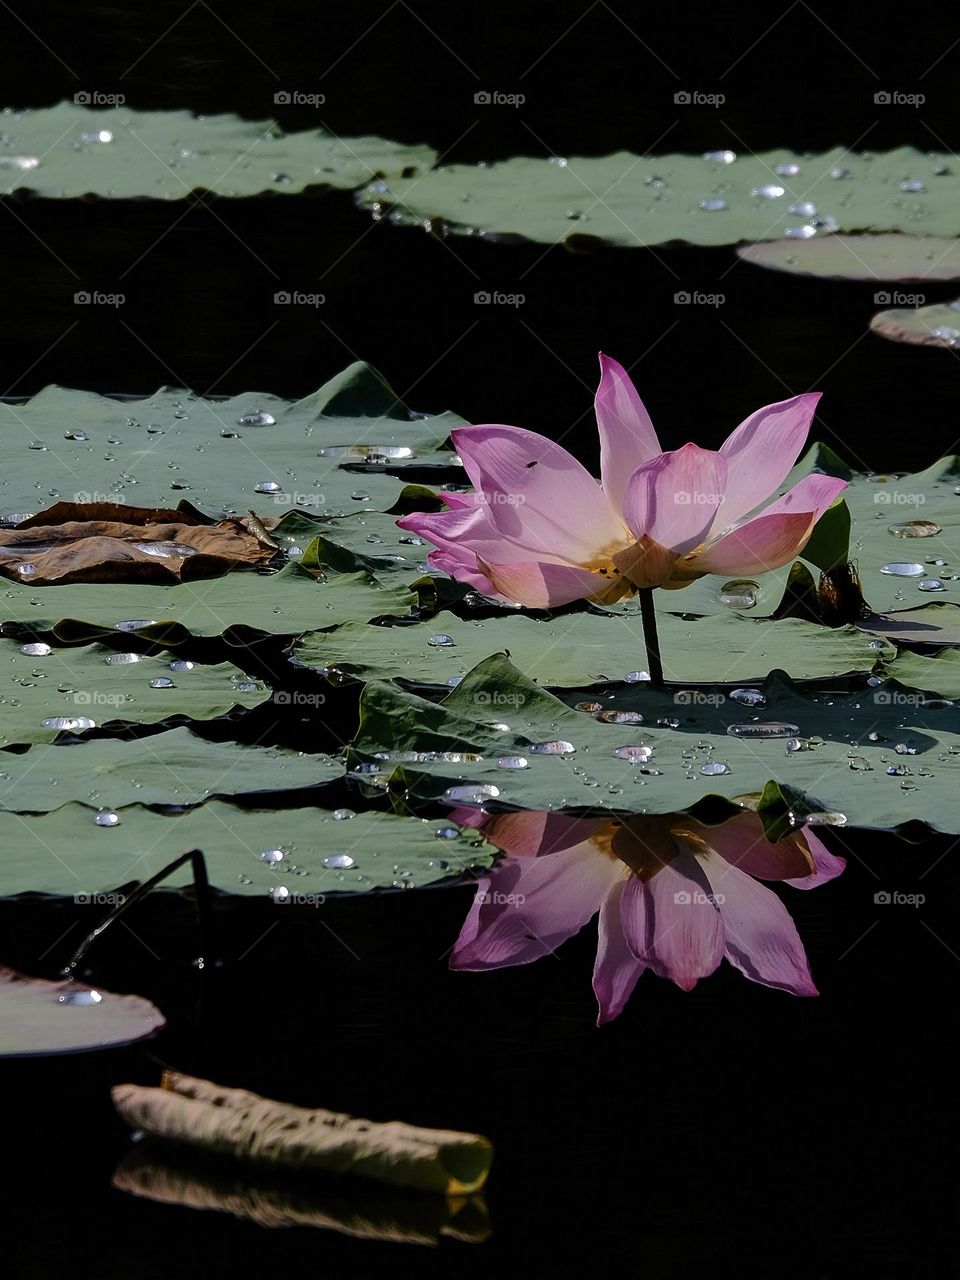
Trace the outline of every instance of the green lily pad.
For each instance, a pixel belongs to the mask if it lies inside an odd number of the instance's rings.
[[[870,320],[870,329],[882,337],[905,344],[953,348],[960,339],[960,301],[904,309],[898,308],[881,311]]]
[[[343,775],[343,765],[328,756],[229,742],[209,742],[182,726],[158,735],[128,741],[102,737],[78,745],[41,748],[0,758],[0,809],[21,813],[47,813],[75,800],[110,811],[126,805],[194,805],[216,796],[255,796],[313,788]]]
[[[907,651],[901,653],[886,669],[899,683],[915,690],[923,690],[947,699],[960,699],[960,649],[947,649],[935,656]]]
[[[960,606],[956,603],[937,603],[884,614],[872,614],[857,624],[863,629],[899,645],[917,645],[945,647],[960,646]]]
[[[178,715],[200,721],[222,716],[234,709],[255,707],[270,698],[270,691],[229,662],[171,664],[171,657],[124,654],[100,645],[63,649],[52,648],[44,642],[22,644],[9,638],[0,638],[0,711],[0,749],[52,742],[63,732],[78,733],[113,721],[157,724]],[[0,756],[0,771],[8,768],[12,758]]]
[[[137,995],[119,995],[70,980],[52,981],[26,976],[0,965],[0,1057],[37,1056],[88,1051],[128,1044],[151,1034],[165,1025],[165,1019],[149,1001]]]
[[[373,137],[339,138],[319,128],[285,135],[273,121],[245,121],[234,115],[195,116],[185,111],[137,111],[125,106],[102,108],[94,101],[89,104],[62,102],[50,108],[3,112],[3,141],[0,147],[0,177],[7,191],[25,191],[48,198],[73,198],[88,195],[110,198],[182,199],[196,190],[231,197],[251,196],[267,191],[291,194],[314,188],[353,188],[379,174],[389,176],[422,172],[434,164],[435,154],[429,147],[400,145]]]
[[[930,283],[960,278],[960,241],[926,233],[948,227],[950,236],[960,234],[960,221],[934,214],[932,208],[912,226],[894,221],[892,229],[908,231],[912,234],[829,235],[806,240],[782,239],[742,246],[736,251],[742,260],[764,267],[788,273],[829,279],[918,282]],[[879,221],[871,224],[878,229],[889,225]],[[843,225],[850,228],[852,224],[845,219]]]
[[[548,686],[577,686],[620,680],[646,666],[645,648],[639,617],[581,611],[541,621],[519,613],[469,622],[442,611],[425,623],[390,628],[349,622],[329,630],[307,632],[294,643],[293,656],[302,664],[317,669],[332,667],[360,679],[395,678],[444,684],[458,678],[488,655],[504,651],[531,679]],[[852,627],[832,629],[797,619],[771,620],[720,616],[684,619],[666,613],[659,618],[665,675],[668,680],[707,682],[757,680],[776,666],[799,680],[871,670],[880,656],[865,634]],[[892,657],[892,645],[884,651]]]
[[[384,587],[366,571],[319,579],[297,564],[290,564],[274,575],[232,573],[218,579],[181,582],[173,585],[89,583],[34,588],[16,583],[0,587],[0,620],[31,634],[51,634],[72,644],[119,629],[168,645],[177,645],[192,636],[294,634],[323,621],[333,624],[351,619],[409,615],[417,597],[406,586]]]
[[[947,164],[953,159],[906,148],[869,156],[838,148],[823,154],[799,156],[784,149],[735,157],[729,150],[703,155],[639,156],[623,152],[601,157],[514,158],[486,166],[448,165],[413,177],[374,182],[358,195],[362,206],[380,215],[389,210],[395,222],[444,226],[455,234],[519,237],[542,243],[594,241],[629,247],[679,242],[713,246],[811,233],[820,225],[844,231],[904,231],[915,236],[952,236],[960,234],[960,176]],[[803,246],[803,240],[789,239],[787,244]]]
[[[279,516],[297,506],[321,516],[390,508],[397,500],[405,484],[381,468],[418,464],[425,459],[450,461],[451,451],[443,448],[450,431],[462,421],[450,413],[412,420],[384,379],[368,365],[355,363],[303,400],[292,401],[261,393],[244,393],[226,400],[203,399],[187,392],[164,389],[145,399],[121,401],[92,393],[49,386],[21,405],[0,403],[0,508],[5,514],[32,513],[57,498],[75,502],[116,502],[147,507],[167,507],[183,499],[215,516],[254,508],[263,516]],[[349,464],[365,467],[363,475],[344,468]],[[273,420],[269,425],[255,425],[264,415]]]
[[[851,825],[890,828],[916,818],[943,832],[960,833],[960,816],[955,799],[960,779],[960,709],[928,699],[894,680],[857,692],[807,695],[776,671],[742,703],[727,686],[656,690],[640,685],[623,685],[602,700],[603,715],[620,715],[620,722],[607,722],[563,702],[530,681],[503,656],[487,658],[437,705],[394,683],[372,682],[363,691],[355,755],[386,785],[395,769],[397,785],[417,796],[462,804],[489,802],[529,809],[588,809],[656,813],[683,811],[707,794],[732,799],[761,791],[771,779],[808,794]],[[817,744],[789,751],[789,739]],[[584,699],[582,695],[567,695],[570,703]]]
[[[146,880],[188,849],[199,848],[204,854],[211,884],[225,892],[273,899],[277,904],[321,907],[327,894],[430,885],[490,864],[496,852],[469,828],[462,831],[444,819],[430,821],[383,812],[365,812],[337,820],[334,812],[314,807],[252,812],[217,800],[179,814],[161,814],[137,804],[118,809],[119,824],[109,828],[96,824],[97,810],[74,802],[47,814],[26,816],[0,812],[0,897],[30,892],[87,897],[109,893],[130,882]],[[184,866],[163,883],[175,888],[192,883],[190,867]]]

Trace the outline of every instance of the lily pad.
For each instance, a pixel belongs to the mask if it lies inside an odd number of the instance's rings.
[[[960,606],[956,603],[937,603],[903,610],[892,611],[887,614],[872,614],[864,618],[858,625],[863,629],[899,645],[918,645],[943,647],[960,646]]]
[[[316,787],[343,775],[343,766],[328,756],[229,742],[208,742],[182,726],[158,735],[128,741],[107,738],[46,750],[41,748],[0,758],[0,809],[18,813],[46,813],[75,800],[111,812],[128,805],[194,805],[216,797],[242,796],[249,798]]]
[[[444,684],[457,679],[488,655],[504,651],[533,681],[549,686],[578,686],[624,679],[645,666],[645,649],[639,617],[581,611],[541,621],[519,613],[469,622],[442,611],[423,624],[378,628],[352,622],[327,630],[308,632],[295,642],[292,655],[302,664],[316,669],[332,667],[360,679],[395,678]],[[796,680],[871,670],[880,656],[865,634],[852,627],[832,629],[797,619],[771,620],[720,616],[686,619],[664,613],[659,618],[665,675],[668,680],[707,682],[756,680],[775,667],[787,670]]]
[[[917,282],[929,283],[960,278],[960,240],[925,233],[949,226],[951,235],[960,234],[960,219],[933,217],[929,214],[912,226],[894,224],[897,230],[910,230],[913,234],[831,235],[804,240],[794,239],[769,240],[740,247],[737,255],[744,261],[783,272],[829,279]],[[879,221],[872,224],[879,229],[887,224]],[[843,226],[851,227],[851,223],[845,219]]]
[[[26,642],[0,638],[0,708],[0,748],[53,742],[62,732],[77,734],[113,721],[158,724],[177,715],[203,721],[225,715],[236,707],[251,708],[269,699],[270,691],[229,662],[182,664],[168,656],[149,656],[123,652],[97,644],[60,650],[42,642]],[[0,755],[0,772],[8,767],[11,760]]]
[[[960,234],[960,178],[949,155],[935,155],[904,147],[882,154],[855,154],[841,147],[816,155],[799,155],[783,149],[737,156],[728,150],[692,155],[639,156],[625,152],[599,157],[514,158],[490,165],[448,165],[409,178],[394,178],[370,184],[358,197],[363,207],[402,224],[441,226],[456,234],[518,238],[549,244],[566,242],[573,248],[589,242],[631,247],[675,242],[714,245],[808,235],[820,237],[823,231],[903,231],[915,236],[952,236]],[[787,244],[804,244],[792,237]]]
[[[234,115],[195,116],[187,111],[139,111],[123,106],[100,109],[95,105],[62,102],[53,107],[3,112],[3,141],[0,147],[0,176],[7,192],[24,191],[48,198],[73,198],[90,195],[106,198],[182,199],[194,191],[207,191],[233,198],[268,192],[292,194],[313,188],[353,188],[379,174],[389,176],[422,172],[433,164],[436,154],[428,147],[402,145],[371,137],[340,138],[318,129],[286,134],[272,121],[245,121]]]
[[[775,672],[761,686],[735,692],[729,686],[658,690],[628,684],[587,705],[601,710],[576,710],[584,694],[567,694],[565,703],[532,683],[501,655],[485,660],[437,705],[394,683],[371,682],[363,691],[355,757],[387,779],[393,769],[397,785],[420,797],[460,804],[494,803],[529,809],[587,809],[655,813],[681,811],[708,794],[733,799],[761,791],[771,779],[818,798],[816,808],[838,814],[850,825],[889,828],[916,818],[943,832],[960,833],[960,817],[955,800],[960,778],[960,709],[931,700],[893,680],[857,692],[806,694]]]
[[[0,620],[30,634],[47,634],[74,643],[119,630],[173,646],[192,636],[294,634],[324,620],[333,624],[350,619],[409,615],[418,598],[406,586],[384,587],[366,571],[319,579],[294,563],[274,574],[256,575],[233,573],[217,579],[182,582],[174,585],[96,583],[32,588],[24,583],[0,587]]]
[[[356,463],[359,447],[373,448],[373,458],[388,458],[391,467],[415,464],[426,457],[447,460],[453,455],[443,447],[451,430],[462,421],[451,413],[412,419],[382,377],[369,366],[357,362],[304,399],[293,401],[262,393],[246,393],[223,400],[205,399],[184,391],[163,389],[142,400],[119,400],[83,391],[47,386],[24,404],[0,403],[0,447],[4,463],[0,479],[0,508],[7,517],[49,505],[50,497],[76,502],[117,502],[140,507],[165,507],[185,499],[212,516],[247,514],[249,507],[276,517],[299,506],[319,516],[391,508],[403,491],[403,481],[383,472],[383,463]],[[345,468],[362,465],[363,475]]]
[[[52,981],[26,976],[0,965],[0,1057],[37,1056],[89,1051],[128,1044],[150,1035],[165,1025],[165,1019],[150,1001],[136,995],[118,995],[100,988],[92,988],[71,980]]]
[[[440,882],[490,864],[495,851],[470,829],[463,831],[444,819],[428,821],[384,812],[358,812],[308,807],[250,811],[218,799],[181,813],[159,813],[137,803],[116,809],[119,822],[112,826],[98,825],[96,809],[74,802],[46,814],[23,816],[0,811],[0,897],[28,893],[79,896],[82,901],[154,875],[185,850],[198,847],[204,855],[211,884],[226,893],[269,898],[279,906],[300,905],[321,908],[326,895],[390,888],[406,889]],[[185,866],[163,883],[174,888],[192,883],[192,872]]]
[[[891,309],[878,312],[870,321],[870,329],[882,337],[904,344],[954,348],[960,339],[960,300],[951,302],[905,309]]]

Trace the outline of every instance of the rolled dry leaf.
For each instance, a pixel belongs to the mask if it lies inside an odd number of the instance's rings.
[[[113,1088],[113,1099],[119,1113],[132,1127],[168,1141],[195,1146],[217,1155],[280,1168],[319,1170],[332,1174],[348,1174],[393,1185],[448,1195],[464,1195],[479,1190],[486,1181],[493,1155],[492,1143],[478,1135],[416,1127],[400,1122],[378,1123],[324,1110],[309,1110],[273,1101],[244,1090],[224,1088],[211,1082],[167,1072],[161,1089],[122,1084]]]
[[[442,1236],[476,1244],[490,1236],[489,1220],[482,1195],[467,1197],[418,1196],[400,1192],[365,1189],[361,1193],[331,1194],[327,1187],[291,1186],[272,1180],[229,1176],[222,1168],[189,1166],[158,1151],[148,1142],[130,1151],[115,1171],[111,1184],[118,1190],[160,1203],[201,1210],[225,1212],[269,1229],[304,1226],[335,1231],[359,1239],[435,1246]]]

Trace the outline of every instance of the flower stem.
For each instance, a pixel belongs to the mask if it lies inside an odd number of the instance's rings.
[[[651,687],[662,687],[664,682],[663,669],[654,602],[654,588],[639,589],[639,595],[642,625],[646,649],[648,669]]]

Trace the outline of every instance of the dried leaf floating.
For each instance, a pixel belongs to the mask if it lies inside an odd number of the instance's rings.
[[[332,1230],[351,1237],[382,1242],[435,1246],[441,1238],[453,1238],[466,1243],[482,1243],[490,1234],[489,1221],[482,1195],[463,1197],[412,1196],[405,1192],[350,1189],[350,1194],[332,1192],[326,1183],[319,1187],[289,1186],[289,1180],[242,1177],[218,1167],[196,1167],[158,1155],[149,1141],[130,1152],[113,1174],[114,1188],[150,1201],[181,1207],[222,1212],[248,1220],[264,1228],[309,1227]]]
[[[0,573],[33,586],[86,582],[142,582],[173,583],[186,579],[217,576],[237,567],[255,567],[266,563],[276,554],[259,521],[232,518],[212,525],[198,520],[187,512],[132,507],[103,503],[80,504],[60,503],[10,528],[0,529]]]
[[[117,1111],[134,1128],[172,1142],[194,1146],[211,1153],[275,1167],[348,1174],[398,1186],[447,1195],[467,1195],[479,1190],[486,1181],[493,1155],[492,1143],[479,1135],[421,1128],[399,1122],[377,1123],[323,1110],[309,1110],[263,1098],[245,1090],[223,1088],[213,1083],[167,1071],[160,1089],[121,1084],[112,1090]]]

